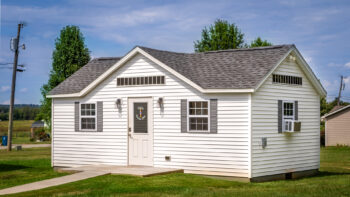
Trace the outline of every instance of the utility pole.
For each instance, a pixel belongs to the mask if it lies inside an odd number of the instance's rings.
[[[14,54],[13,72],[12,76],[11,95],[10,101],[9,116],[8,137],[8,145],[7,150],[10,151],[12,150],[12,139],[13,121],[13,113],[15,94],[16,79],[17,67],[18,62],[19,48],[20,32],[24,25],[23,23],[19,23],[18,26],[17,36],[15,41],[13,42],[15,55]]]
[[[340,85],[338,97],[337,102],[337,106],[341,105],[340,104],[341,92],[343,88],[343,75],[339,76],[341,77]]]

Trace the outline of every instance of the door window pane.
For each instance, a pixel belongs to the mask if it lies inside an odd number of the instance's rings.
[[[134,103],[134,133],[148,133],[148,114],[147,103],[145,102],[141,103]]]

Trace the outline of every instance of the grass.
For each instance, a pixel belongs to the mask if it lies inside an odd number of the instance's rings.
[[[42,142],[30,141],[30,136],[31,124],[35,121],[33,120],[15,120],[13,123],[13,133],[12,144],[45,144],[52,143],[49,141]],[[8,129],[8,121],[0,121],[0,136],[7,135]],[[1,143],[1,139],[0,141]]]
[[[52,142],[50,141],[46,141],[40,142],[34,141],[30,141],[30,138],[28,137],[14,137],[12,143],[13,144],[49,144]]]
[[[231,181],[221,180],[188,174],[180,174],[180,173],[165,175],[143,178],[128,176],[107,175],[36,191],[28,192],[17,194],[17,196],[221,196],[299,196],[313,196],[318,197],[327,196],[350,196],[350,147],[330,147],[321,149],[321,166],[319,175],[297,180],[289,180],[260,183],[243,183]],[[2,154],[0,163],[6,162],[15,165],[18,161],[21,166],[31,166],[37,159],[41,160],[39,163],[44,174],[55,176],[49,167],[49,149],[39,149],[31,150],[29,149],[24,151]],[[6,173],[13,173],[16,171],[23,171],[33,178],[40,175],[33,175],[26,169],[15,169]],[[33,157],[40,157],[31,159],[27,158],[26,154],[33,154]],[[1,182],[0,187],[5,187],[6,183]],[[45,153],[38,156],[34,155],[38,153]]]
[[[55,177],[65,175],[64,173],[58,173],[54,171],[51,167],[50,160],[50,156],[51,152],[49,148],[33,148],[29,149],[25,149],[22,151],[16,151],[8,152],[5,150],[0,150],[0,189],[32,182],[36,181]]]

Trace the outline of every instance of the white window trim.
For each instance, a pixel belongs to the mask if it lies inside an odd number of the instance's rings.
[[[86,103],[80,103],[79,114],[79,130],[82,131],[97,131],[97,103],[95,102],[90,102]],[[81,112],[82,107],[80,106],[84,104],[95,104],[95,115],[93,116],[89,115],[91,116],[85,116],[87,115],[82,116],[81,113]],[[83,129],[81,128],[82,124],[82,118],[95,118],[95,129]]]
[[[187,100],[187,131],[190,133],[210,133],[210,100]],[[190,115],[189,112],[190,111],[189,104],[191,102],[208,102],[208,114],[206,115]],[[208,118],[208,130],[190,130],[190,118],[193,118],[191,117],[195,117],[202,118],[200,117]]]
[[[290,120],[294,121],[295,119],[295,101],[287,100],[283,100],[282,103],[282,132],[283,132],[287,131],[285,129],[285,120]],[[285,116],[284,113],[284,105],[285,103],[289,103],[293,104],[293,115],[291,116]]]

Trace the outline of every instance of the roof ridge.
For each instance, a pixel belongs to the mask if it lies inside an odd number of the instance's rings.
[[[293,44],[284,44],[280,45],[264,46],[263,47],[245,48],[229,49],[217,50],[213,51],[197,52],[186,53],[182,52],[176,52],[167,50],[163,50],[151,48],[150,47],[138,46],[140,45],[135,46],[135,48],[138,47],[140,48],[154,50],[164,52],[173,53],[189,55],[196,54],[216,53],[225,52],[243,51],[261,50],[268,49],[272,49],[286,47],[295,47],[295,45]]]
[[[226,49],[222,50],[209,51],[203,52],[199,52],[202,53],[212,53],[225,52],[242,51],[247,51],[258,50],[271,49],[287,47],[292,47],[296,45],[293,44],[284,44],[280,45],[265,46],[261,47],[247,48]]]
[[[178,52],[166,50],[162,50],[148,47],[138,45],[136,46],[135,47],[135,48],[138,47],[142,49],[142,48],[147,49],[159,51],[172,53],[183,54],[192,54],[190,53]]]

